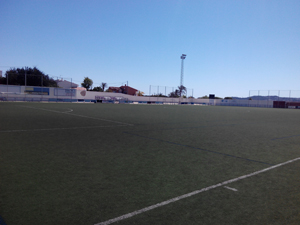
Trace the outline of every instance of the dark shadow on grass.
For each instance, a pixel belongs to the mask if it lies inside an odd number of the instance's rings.
[[[175,145],[186,147],[194,149],[208,152],[216,154],[223,155],[225,156],[234,158],[248,161],[258,163],[269,165],[275,165],[265,162],[255,160],[241,157],[224,153],[213,151],[206,149],[196,147],[182,144],[174,142],[164,140],[156,138],[150,137],[145,136],[137,134],[127,132],[123,132],[123,133],[139,137],[163,142]]]
[[[234,126],[237,124],[226,124],[224,125],[203,125],[199,126],[185,127],[179,127],[171,128],[155,129],[139,130],[139,132],[154,131],[172,130],[188,129],[195,129],[199,128],[212,127],[219,127],[230,126]]]
[[[276,140],[286,139],[295,137],[299,137],[300,135],[292,135],[290,136],[283,137],[270,139],[273,141]]]
[[[0,225],[6,225],[6,224],[3,218],[0,216]]]

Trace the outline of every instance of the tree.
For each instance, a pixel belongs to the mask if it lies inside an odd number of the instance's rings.
[[[92,91],[103,92],[103,91],[102,87],[98,86],[99,87],[94,87],[92,90]]]
[[[184,98],[184,93],[185,95],[187,89],[186,88],[186,87],[182,85],[177,87],[179,88],[169,94],[168,96],[171,97],[179,97],[183,96]],[[186,99],[186,96],[185,97]]]
[[[107,83],[102,82],[101,85],[102,91],[105,91],[106,86],[107,88]]]
[[[88,90],[92,88],[93,82],[90,78],[87,77],[86,76],[81,84],[81,86],[87,89]]]
[[[206,95],[202,97],[197,98],[200,99],[208,99],[210,98]]]
[[[166,96],[161,93],[157,94],[150,95],[153,97],[168,97]]]
[[[178,86],[179,94],[180,98],[183,94],[185,94],[187,90],[185,86],[181,85],[182,86]]]
[[[51,78],[47,75],[42,72],[36,67],[31,68],[29,67],[25,67],[23,68],[10,68],[12,69],[6,71],[5,76],[6,76],[5,80],[8,84],[13,85],[18,85],[35,86],[56,87],[57,87],[57,84],[55,80]]]
[[[4,77],[0,77],[0,84],[6,84],[6,78]]]
[[[144,92],[138,91],[137,96],[143,96],[144,94]]]
[[[208,99],[210,98],[206,95],[202,97],[197,98],[200,99]],[[214,99],[221,99],[223,98],[219,97],[215,96]]]
[[[174,98],[175,97],[176,98],[180,97],[179,89],[178,91],[176,88],[176,90],[172,92],[167,96]]]

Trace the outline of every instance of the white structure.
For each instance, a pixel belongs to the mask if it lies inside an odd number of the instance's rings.
[[[251,100],[229,99],[204,99],[182,98],[153,97],[141,96],[134,96],[120,93],[102,92],[86,91],[86,89],[80,87],[71,89],[69,88],[40,87],[10,85],[9,85],[0,85],[0,101],[35,101],[58,102],[91,102],[114,103],[122,103],[145,104],[182,104],[207,105],[230,106],[259,107],[273,108],[273,100]]]
[[[62,80],[56,80],[57,84],[60,88],[70,89],[71,88],[77,88],[78,86],[77,84],[64,80],[60,79]]]

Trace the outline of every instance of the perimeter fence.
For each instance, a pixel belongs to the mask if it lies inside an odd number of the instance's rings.
[[[250,90],[249,93],[249,99],[254,100],[280,101],[295,102],[299,102],[300,100],[300,90]]]
[[[73,102],[77,101],[76,96],[76,90],[71,88],[78,87],[72,82],[72,78],[65,78],[49,76],[25,74],[6,74],[5,80],[4,84],[0,84],[0,100],[3,101],[53,101],[58,102],[62,101],[67,102]],[[61,87],[55,87],[54,82],[59,85]]]
[[[26,101],[49,102],[84,102],[119,103],[148,104],[185,104],[204,105],[227,106],[257,107],[272,108],[293,108],[300,109],[300,90],[249,90],[249,97],[239,98],[214,99],[194,98],[178,98],[164,97],[168,96],[168,92],[173,92],[178,88],[172,87],[151,85],[149,88],[149,96],[132,96],[120,93],[99,92],[89,91],[79,89],[63,88],[54,87],[36,86],[6,85],[0,84],[0,101]],[[189,96],[193,95],[193,89],[187,89],[186,95]],[[70,86],[70,81],[65,84]]]
[[[155,95],[156,96],[160,95],[169,96],[170,93],[175,91],[178,87],[160,86],[154,85],[150,85],[149,88],[149,96]],[[188,97],[192,96],[193,98],[193,89],[189,88],[186,88],[186,93],[184,95]]]

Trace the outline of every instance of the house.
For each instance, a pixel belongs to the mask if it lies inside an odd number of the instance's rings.
[[[107,91],[115,93],[123,93],[121,88],[119,87],[109,87]]]
[[[134,95],[133,96],[137,94],[138,90],[133,88],[129,86],[123,85],[125,86],[115,87],[110,87],[109,86],[108,91],[115,93],[121,93],[130,95]]]

